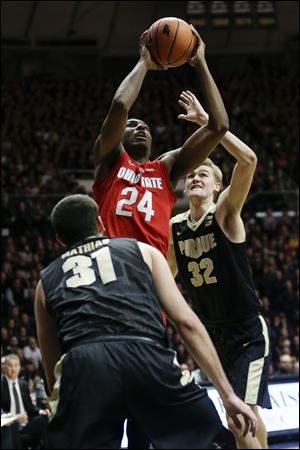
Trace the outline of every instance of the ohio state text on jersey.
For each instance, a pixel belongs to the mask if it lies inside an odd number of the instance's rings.
[[[128,154],[124,151],[117,162],[108,175],[93,184],[93,192],[99,208],[99,212],[106,229],[105,234],[112,236],[131,237],[154,246],[166,255],[168,247],[169,229],[169,222],[171,211],[176,200],[176,196],[171,187],[167,170],[163,162],[159,160],[137,163],[131,160]]]

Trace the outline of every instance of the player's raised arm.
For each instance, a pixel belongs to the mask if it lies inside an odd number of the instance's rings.
[[[237,137],[228,131],[221,142],[224,147],[237,161],[233,171],[229,187],[220,195],[220,202],[222,197],[226,200],[225,208],[228,213],[240,214],[241,211],[250,189],[257,164],[257,157],[250,147],[248,146]]]
[[[94,146],[95,179],[106,175],[107,172],[115,162],[123,148],[122,144],[122,140],[128,117],[129,111],[136,100],[147,72],[151,69],[159,68],[152,60],[149,52],[145,46],[146,31],[142,35],[139,42],[140,48],[140,58],[138,62],[121,84],[117,90],[113,98],[110,109],[102,125],[100,134],[97,139]],[[100,167],[105,159],[109,157],[112,157],[107,162],[107,167]]]
[[[243,227],[241,223],[236,223],[236,221],[241,222],[239,216],[250,189],[257,163],[257,158],[253,150],[231,132],[227,131],[220,143],[237,161],[232,174],[230,184],[220,195],[217,205],[217,213],[218,221],[223,228],[226,228],[225,221],[230,228],[235,228],[237,231],[239,227]],[[178,118],[197,123],[202,126],[208,123],[208,115],[194,94],[189,91],[183,91],[180,97],[179,103],[185,110],[186,114],[180,114]],[[234,238],[236,233],[232,233],[228,228],[227,233]],[[230,226],[229,216],[233,218],[234,223]]]
[[[195,169],[206,159],[223,137],[229,127],[228,117],[221,96],[207,65],[205,58],[205,45],[194,28],[193,31],[195,33],[199,43],[195,56],[189,61],[195,67],[201,84],[209,116],[208,123],[189,137],[182,147],[177,153],[175,159],[174,157],[169,160],[168,155],[165,156],[164,161],[170,172],[170,178],[174,187],[179,179],[179,178]]]
[[[178,331],[190,353],[199,365],[211,380],[216,387],[221,397],[228,414],[232,417],[235,423],[239,423],[236,414],[242,414],[246,423],[244,434],[250,429],[253,436],[257,433],[257,421],[255,416],[251,409],[234,394],[233,390],[226,377],[212,342],[204,326],[188,305],[180,293],[173,278],[165,259],[159,251],[152,247],[146,244],[139,243],[144,259],[152,272],[154,285],[163,309],[167,315],[168,319],[172,322]]]

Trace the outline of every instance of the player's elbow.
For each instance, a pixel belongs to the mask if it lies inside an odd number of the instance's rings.
[[[192,314],[186,314],[178,320],[175,324],[180,335],[184,338],[189,336],[192,334],[196,333],[199,328],[199,319]]]
[[[249,165],[250,165],[254,168],[256,168],[257,164],[257,157],[255,153],[250,149],[250,151],[248,153],[248,161]]]
[[[128,112],[129,109],[126,103],[121,95],[116,95],[113,99],[111,107],[111,110],[118,113],[127,112]]]
[[[249,147],[245,153],[244,151],[243,159],[239,162],[242,163],[247,169],[251,169],[253,172],[256,168],[257,164],[257,157],[255,153],[254,153]]]
[[[221,139],[229,129],[229,120],[227,114],[218,119],[210,121],[208,125],[210,129],[219,134]]]

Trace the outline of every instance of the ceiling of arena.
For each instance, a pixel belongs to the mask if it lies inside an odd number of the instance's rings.
[[[131,55],[136,54],[138,36],[156,20],[161,17],[174,16],[186,19],[186,1],[25,1],[1,1],[1,31],[2,45],[25,45],[33,47],[43,41],[48,41],[49,45],[75,43],[86,41],[86,45],[96,46],[103,55]],[[224,29],[206,29],[201,33],[210,51],[225,50],[253,50],[261,48],[267,50],[281,49],[288,39],[298,34],[298,19],[299,1],[277,1],[277,26],[273,29],[235,29],[231,27]]]

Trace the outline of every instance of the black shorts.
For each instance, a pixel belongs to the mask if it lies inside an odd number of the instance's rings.
[[[191,377],[184,386],[180,381],[182,376],[180,368],[174,363],[175,352],[154,343],[132,340],[128,341],[110,341],[84,344],[70,350],[56,367],[57,381],[53,396],[59,394],[57,409],[48,427],[49,448],[72,449],[120,448],[125,418],[129,415],[135,420],[152,443],[154,448],[191,449],[209,448],[222,428],[221,422],[213,403],[209,398],[205,389],[201,389]],[[61,378],[59,375],[61,366]]]
[[[269,353],[269,339],[267,326],[261,315],[247,320],[241,321],[237,323],[228,325],[216,325],[218,326],[205,325],[210,336],[215,346],[225,372],[237,395],[243,400],[250,405],[258,405],[264,408],[271,408],[271,404],[268,389],[268,380],[270,356]]]

